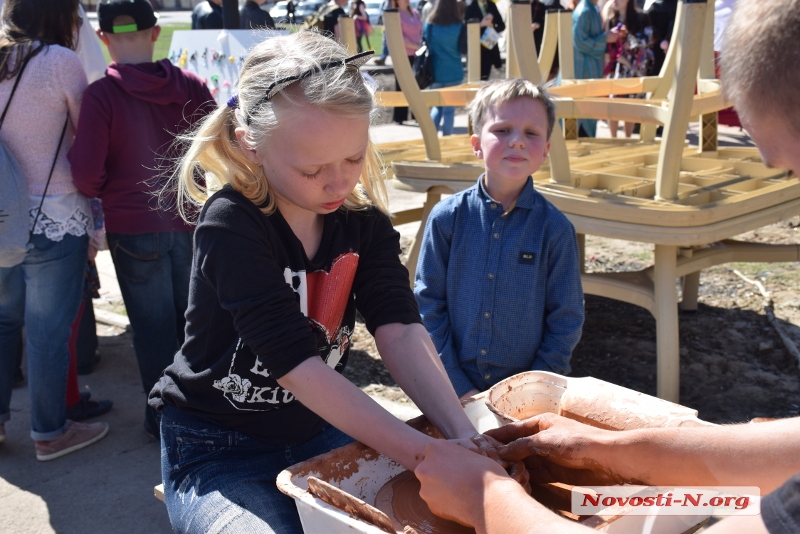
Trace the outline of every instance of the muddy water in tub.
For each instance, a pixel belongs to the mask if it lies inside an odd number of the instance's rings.
[[[474,529],[462,526],[457,523],[446,520],[434,515],[419,495],[420,484],[412,471],[404,471],[388,481],[378,492],[376,496],[375,506],[390,517],[397,532],[402,534],[407,527],[420,534],[474,534]]]

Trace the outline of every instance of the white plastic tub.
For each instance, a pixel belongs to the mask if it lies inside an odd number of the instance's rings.
[[[664,426],[693,426],[710,424],[698,419],[694,410],[592,378],[570,378],[546,372],[527,372],[507,379],[488,391],[474,397],[464,404],[464,409],[478,431],[483,432],[520,417],[529,417],[538,413],[553,412],[603,428],[618,429]],[[378,490],[393,477],[403,471],[403,467],[361,443],[354,443],[287,468],[278,476],[277,483],[280,490],[294,499],[306,534],[381,533],[380,529],[316,498],[307,491],[307,477],[314,476],[373,506]],[[605,516],[601,514],[584,523],[604,532],[621,533],[644,532],[663,534],[676,534],[690,531],[708,516]],[[438,434],[423,416],[407,423],[431,435]]]

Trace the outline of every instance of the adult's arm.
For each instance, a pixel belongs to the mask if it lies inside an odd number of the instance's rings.
[[[496,462],[446,442],[439,440],[428,443],[424,449],[424,458],[414,471],[421,484],[420,495],[435,514],[474,528],[478,534],[522,534],[538,532],[557,532],[565,534],[587,534],[597,531],[559,516],[529,497],[518,483],[506,475]],[[763,534],[767,532],[761,516],[729,517],[707,530],[710,534]]]
[[[414,471],[421,484],[420,495],[434,513],[440,516],[474,528],[478,534],[513,534],[533,532],[588,533],[592,530],[558,516],[529,497],[520,484],[510,478],[496,462],[439,439],[427,444],[424,449],[424,458]]]
[[[548,473],[563,482],[590,483],[592,479],[601,483],[632,483],[648,485],[694,485],[759,486],[763,495],[769,493],[785,482],[789,475],[800,472],[800,417],[764,423],[701,427],[652,428],[626,431],[606,431],[552,414],[544,414],[489,431],[488,435],[508,445],[498,451],[505,460],[517,460],[528,457],[542,461],[539,472],[530,473],[533,481],[543,481]]]
[[[90,88],[86,93],[83,99],[75,137],[71,148],[68,154],[73,180],[76,187],[86,198],[101,198],[107,178],[105,163],[108,152],[110,133],[110,111],[98,98]]]
[[[592,34],[592,22],[590,13],[586,10],[582,10],[576,21],[573,24],[573,40],[575,48],[583,54],[597,57],[603,55],[606,49],[607,37],[606,33]]]
[[[495,3],[490,1],[491,2],[487,2],[487,11],[491,12],[493,16],[492,21],[493,28],[499,33],[503,32],[507,28],[498,9]]]
[[[456,394],[460,397],[476,388],[460,366],[453,344],[453,337],[448,312],[446,291],[447,273],[454,220],[452,212],[434,208],[428,220],[425,230],[417,267],[414,293],[417,300],[424,325],[428,332]]]
[[[69,120],[75,127],[78,123],[83,96],[88,84],[86,73],[78,56],[73,52],[67,52],[62,49],[58,52],[64,59],[63,63],[59,65],[55,72],[57,78],[56,83],[64,92]],[[53,50],[47,50],[42,53],[53,53]]]
[[[569,362],[573,351],[580,339],[584,316],[583,295],[580,277],[578,245],[574,230],[568,221],[562,220],[563,227],[549,239],[548,250],[543,336],[533,364],[533,370],[541,370],[567,374],[570,370]]]

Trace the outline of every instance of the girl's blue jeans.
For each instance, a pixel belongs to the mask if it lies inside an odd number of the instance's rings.
[[[276,477],[283,470],[292,465],[352,442],[351,438],[330,425],[307,442],[290,445],[269,445],[237,432],[225,429],[201,418],[187,414],[171,406],[166,406],[162,413],[161,424],[161,458],[165,500],[171,523],[177,534],[215,532],[236,533],[245,532],[302,534],[303,530],[293,499],[280,492],[276,486]]]
[[[443,136],[447,136],[452,135],[454,126],[455,107],[449,106],[436,106],[431,109],[431,117],[436,128],[442,132]],[[435,89],[459,85],[461,82],[450,82],[448,83],[435,83],[431,84],[430,89]]]
[[[13,376],[23,325],[26,329],[26,348],[28,359],[28,384],[31,401],[31,437],[35,440],[53,440],[63,433],[66,422],[66,388],[69,359],[68,343],[71,325],[75,318],[82,298],[85,267],[87,262],[88,237],[84,235],[79,237],[67,234],[58,242],[49,240],[43,235],[32,235],[33,249],[28,252],[23,263],[9,268],[0,268],[0,425],[9,420]]]

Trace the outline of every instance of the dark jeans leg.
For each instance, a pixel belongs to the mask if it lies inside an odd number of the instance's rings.
[[[148,394],[166,366],[171,364],[182,337],[183,316],[188,298],[188,276],[191,266],[191,232],[162,232],[135,235],[107,233],[107,237],[122,295],[134,334],[134,345],[144,392]]]
[[[76,347],[77,355],[77,371],[79,375],[84,374],[90,374],[99,361],[100,358],[97,352],[98,348],[98,341],[96,329],[96,322],[91,298],[86,298],[84,311],[79,328]]]
[[[393,111],[393,121],[397,123],[403,122],[409,119],[409,107],[395,107]],[[414,56],[410,56],[407,58],[412,67],[414,60]],[[401,90],[399,84],[396,79],[395,87],[397,92]]]

